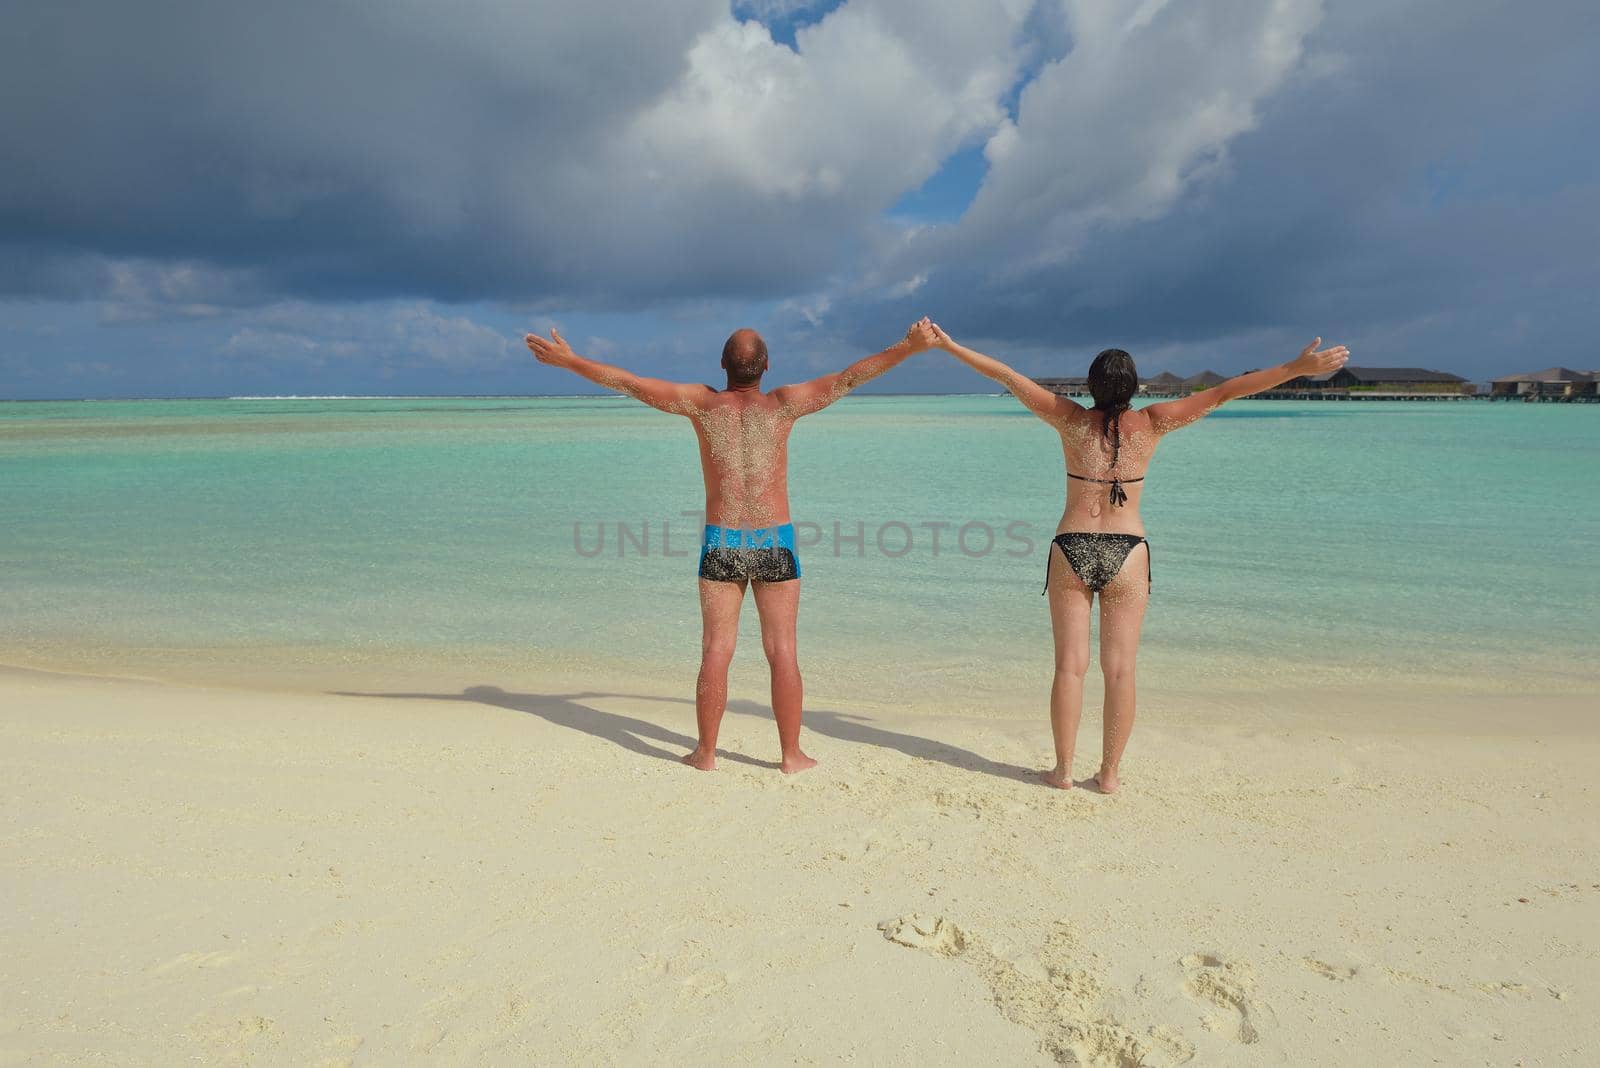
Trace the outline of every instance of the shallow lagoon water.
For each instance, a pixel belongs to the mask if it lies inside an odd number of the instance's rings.
[[[400,663],[492,672],[630,675],[691,681],[700,638],[694,572],[701,491],[693,432],[687,422],[615,397],[0,403],[0,660],[57,666],[87,657],[154,669],[192,661],[227,667]],[[1151,468],[1144,505],[1155,579],[1141,668],[1142,686],[1175,693],[1294,687],[1445,686],[1466,691],[1577,691],[1594,685],[1600,530],[1600,413],[1587,407],[1472,404],[1244,402],[1233,404],[1163,442]],[[851,397],[798,425],[791,443],[793,517],[807,539],[800,653],[812,691],[876,702],[973,706],[1042,695],[1050,668],[1043,553],[1060,512],[1065,483],[1057,435],[1007,396],[877,397]],[[740,663],[754,680],[761,661],[753,606],[746,602]]]

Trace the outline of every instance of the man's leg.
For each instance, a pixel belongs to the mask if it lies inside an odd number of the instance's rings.
[[[727,701],[727,677],[737,638],[738,622],[746,585],[744,581],[715,581],[701,578],[699,588],[703,626],[702,657],[696,690],[696,706],[698,741],[696,749],[683,758],[683,762],[700,770],[709,771],[714,769],[717,736]]]
[[[754,596],[761,623],[763,647],[770,666],[772,704],[780,739],[782,771],[794,773],[815,767],[816,761],[802,752],[799,742],[803,699],[803,685],[797,661],[796,634],[800,579],[777,582],[754,582]]]

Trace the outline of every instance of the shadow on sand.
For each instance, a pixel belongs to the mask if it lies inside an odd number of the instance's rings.
[[[535,715],[555,725],[573,729],[610,742],[643,756],[675,761],[694,748],[697,739],[643,719],[602,710],[584,702],[613,698],[692,706],[693,700],[640,694],[589,692],[565,694],[510,693],[494,686],[480,685],[455,693],[394,693],[333,691],[342,696],[472,702]],[[939,762],[955,768],[1037,785],[1037,771],[996,761],[953,745],[883,728],[866,717],[827,710],[807,709],[804,715],[805,728],[837,740],[895,751],[908,757]],[[770,707],[746,700],[729,700],[727,708],[730,713],[772,719]],[[754,767],[777,769],[778,763],[718,749],[718,757]],[[676,752],[660,745],[677,746]]]

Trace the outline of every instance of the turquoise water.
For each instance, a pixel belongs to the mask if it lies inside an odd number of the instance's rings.
[[[618,398],[5,403],[0,408],[0,661],[56,664],[86,657],[154,664],[444,665],[525,679],[603,669],[678,681],[692,675],[699,639],[693,550],[702,490],[690,425]],[[1407,681],[1477,690],[1570,690],[1597,679],[1600,409],[1565,406],[1238,402],[1161,444],[1144,501],[1156,579],[1140,674],[1146,688],[1213,690],[1258,686],[1368,686]],[[822,543],[803,551],[802,659],[812,691],[882,701],[954,703],[1038,697],[1051,664],[1042,553],[1061,510],[1064,480],[1057,436],[1008,397],[852,397],[801,423],[791,441],[793,518],[820,524]],[[742,663],[761,664],[753,604],[746,602]],[[833,524],[865,533],[865,546],[835,542]],[[647,544],[618,553],[618,522]],[[935,556],[927,523],[948,523]]]

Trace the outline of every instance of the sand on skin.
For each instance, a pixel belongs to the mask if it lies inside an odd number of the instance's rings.
[[[416,697],[274,693],[2,670],[0,687],[0,1062],[390,1063],[525,1058],[609,1063],[860,1059],[871,1063],[1298,1064],[1340,1063],[1577,1064],[1600,1040],[1591,1006],[1600,991],[1600,891],[1592,810],[1600,744],[1586,701],[1504,698],[1408,718],[1389,706],[1223,708],[1148,698],[1117,797],[1051,791],[1032,781],[1048,745],[1037,717],[963,718],[813,709],[806,744],[824,767],[794,780],[772,771],[776,739],[764,704],[736,698],[724,729],[720,772],[701,776],[675,762],[691,743],[692,709],[662,687],[539,695],[481,686]],[[1092,771],[1096,718],[1088,717],[1080,761]]]

